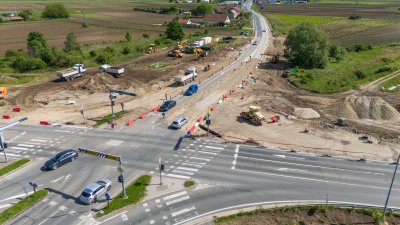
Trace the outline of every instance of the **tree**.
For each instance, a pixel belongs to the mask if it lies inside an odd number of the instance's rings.
[[[0,19],[0,23],[3,23],[3,20],[1,16]]]
[[[127,42],[131,42],[132,38],[131,34],[129,33],[131,32],[127,32],[125,36],[125,38]]]
[[[55,19],[58,18],[68,18],[69,16],[69,14],[65,7],[62,3],[49,3],[51,4],[46,4],[44,11],[42,13],[42,17],[47,18]]]
[[[76,41],[76,37],[73,32],[69,32],[66,37],[66,41],[64,42],[64,46],[65,45],[63,50],[66,52],[79,51],[81,50],[79,43]]]
[[[324,33],[318,29],[315,25],[307,23],[303,23],[298,25],[290,31],[285,42],[288,52],[289,57],[292,62],[302,67],[307,69],[316,68],[324,68],[327,64],[329,59],[328,54],[329,54],[330,44],[328,39]]]
[[[24,19],[26,21],[28,21],[32,19],[33,12],[32,11],[28,9],[29,10],[24,10],[19,13],[18,15]]]
[[[28,52],[30,56],[37,57],[41,58],[43,61],[48,62],[50,61],[50,52],[45,39],[42,33],[38,32],[30,32],[28,35],[27,44]]]
[[[204,16],[206,14],[210,14],[214,13],[214,10],[212,5],[208,3],[202,3],[195,8],[191,10],[191,14],[195,16]]]
[[[338,46],[338,45],[335,44],[331,46],[329,50],[329,57],[333,58],[338,62],[342,60],[344,56],[346,51],[345,49]]]
[[[184,35],[182,27],[179,23],[178,20],[178,18],[174,18],[167,26],[167,31],[166,29],[165,34],[167,38],[172,40],[179,41],[183,39]]]

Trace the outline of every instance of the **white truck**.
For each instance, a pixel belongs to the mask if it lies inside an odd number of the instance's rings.
[[[102,65],[99,67],[99,71],[101,72],[105,72],[110,74],[114,76],[115,77],[119,77],[123,75],[124,73],[124,68],[120,67],[114,67],[107,65]]]
[[[84,65],[82,64],[76,64],[70,69],[69,69],[57,72],[57,76],[62,80],[65,81],[69,81],[75,78],[83,76],[86,72],[86,69]]]
[[[174,80],[177,84],[183,86],[190,82],[195,80],[197,77],[197,71],[196,67],[193,67],[193,66],[186,69],[184,75],[175,77]]]

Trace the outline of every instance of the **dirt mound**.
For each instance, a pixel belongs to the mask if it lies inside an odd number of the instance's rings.
[[[11,76],[1,75],[0,77],[0,81],[11,81],[18,80],[16,78]]]
[[[86,77],[86,79],[81,79],[81,81],[76,83],[72,85],[72,89],[75,90],[80,90],[89,92],[91,94],[98,92],[108,92],[111,86],[115,85],[116,84],[113,77],[106,73],[98,73],[94,75],[89,77]]]
[[[295,115],[300,118],[305,119],[319,118],[320,116],[320,114],[314,110],[310,108],[295,108],[294,112],[294,116]]]
[[[400,120],[400,113],[393,107],[381,98],[379,97],[371,97],[363,96],[359,97],[354,95],[350,95],[345,98],[343,102],[343,115],[341,115],[350,119],[363,119],[386,120]]]

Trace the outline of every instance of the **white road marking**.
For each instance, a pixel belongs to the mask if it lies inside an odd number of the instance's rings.
[[[50,206],[54,206],[58,204],[57,202],[51,201],[49,204]]]
[[[168,216],[163,216],[164,221],[165,220],[168,219]]]
[[[59,132],[70,133],[72,131],[66,130],[54,130],[55,132]]]
[[[178,178],[186,179],[190,179],[190,177],[188,176],[184,176],[173,174],[167,174],[166,176]]]
[[[192,159],[202,160],[206,161],[210,161],[210,159],[209,158],[205,158],[193,157],[189,157]]]
[[[59,210],[57,210],[47,218],[37,225],[40,225],[44,223],[46,221],[51,218],[59,212]]]
[[[184,191],[171,195],[164,197],[163,200],[165,201],[178,197],[185,195],[187,195],[187,191]]]
[[[239,151],[240,145],[237,144],[235,149],[234,158],[233,162],[232,163],[233,165],[231,169],[235,169],[237,161],[237,159]]]
[[[34,139],[30,139],[30,141],[39,142],[43,143],[48,141],[48,140]]]
[[[18,138],[26,134],[26,132],[23,132],[19,135],[18,135],[15,137],[9,140],[8,143],[10,143],[17,139]]]
[[[123,211],[125,212],[122,212],[111,217],[106,219],[106,220],[103,221],[98,224],[101,224],[105,223],[117,217],[122,215],[123,214],[127,213],[127,211]],[[79,218],[81,218],[80,216]]]
[[[66,211],[68,208],[64,206],[61,205],[58,209],[62,211]]]
[[[143,207],[147,207],[148,205],[148,203],[144,203],[143,206]]]
[[[198,168],[202,168],[202,165],[200,165],[189,163],[183,163],[180,165],[186,166],[190,166]]]
[[[294,169],[288,168],[281,168],[277,169],[277,170],[285,172],[291,172],[289,171],[297,172],[301,172],[306,173],[309,171],[305,170]]]
[[[160,199],[156,199],[155,202],[156,204],[160,203]]]
[[[192,207],[186,208],[178,211],[171,214],[173,218],[174,217],[175,217],[182,214],[186,213],[190,211],[195,210],[195,208],[193,205]]]
[[[0,209],[5,208],[11,207],[13,205],[11,204],[3,204],[5,205],[0,205]]]
[[[289,156],[283,155],[274,155],[274,156],[282,158],[286,158],[297,159],[304,159],[306,158],[296,157]]]
[[[49,182],[54,183],[62,179],[64,176],[62,176],[58,178],[51,181]]]
[[[171,172],[175,173],[187,175],[191,175],[190,176],[194,174],[195,173],[184,171],[174,170]]]
[[[123,221],[127,221],[128,219],[127,215],[126,214],[122,214],[121,217],[121,218]]]
[[[205,148],[215,149],[219,150],[223,150],[225,148],[220,147],[210,146],[205,146]]]
[[[7,155],[10,153],[16,153],[17,154],[22,152],[23,151],[11,150],[6,150]]]
[[[6,150],[7,154],[7,157],[22,157],[22,155],[18,154],[16,154],[8,153]]]
[[[190,199],[190,197],[188,196],[183,196],[183,197],[175,199],[171,201],[166,202],[166,205],[169,206],[173,204],[177,204],[176,203],[184,201]]]
[[[22,144],[18,144],[17,146],[26,147],[30,147],[31,148],[36,146],[34,145]]]
[[[213,155],[217,155],[217,153],[211,152],[202,151],[198,151],[198,153],[209,154]]]
[[[28,151],[28,148],[20,147],[13,147],[15,146],[11,147],[11,149],[22,150],[26,151],[27,149]]]
[[[190,164],[202,165],[202,166],[206,165],[205,161],[204,163],[198,162],[193,162],[186,160],[188,161],[184,161]]]
[[[150,210],[151,209],[147,208],[146,207],[145,212],[149,212]]]
[[[71,215],[75,215],[77,212],[73,210],[72,210],[68,213]]]
[[[150,224],[154,224],[156,222],[154,220],[150,220],[149,222]]]
[[[199,170],[197,169],[196,169],[184,167],[178,166],[180,167],[175,168],[181,170],[186,170],[195,172]]]
[[[380,175],[384,175],[384,173],[377,173],[366,171],[354,170],[341,168],[327,167],[314,165],[310,165],[298,163],[285,162],[281,161],[276,161],[272,160],[255,158],[242,156],[239,156],[237,157],[247,159],[260,161],[273,162],[283,164],[293,165],[300,166],[308,167],[325,169],[336,170],[346,171],[363,173]]]

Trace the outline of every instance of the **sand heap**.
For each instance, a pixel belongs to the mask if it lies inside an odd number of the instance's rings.
[[[0,81],[13,81],[18,79],[16,78],[11,76],[1,75],[0,77]]]
[[[314,110],[310,108],[295,108],[294,113],[294,115],[298,117],[299,118],[306,119],[319,118],[320,116],[320,114]]]
[[[371,97],[363,96],[359,97],[354,95],[350,95],[345,98],[343,102],[343,108],[342,112],[344,117],[351,119],[363,119],[386,120],[400,120],[400,114],[395,108],[390,105],[380,97]]]
[[[98,92],[108,92],[110,87],[110,86],[115,85],[115,82],[112,80],[116,78],[114,78],[110,75],[106,73],[98,73],[85,79],[81,79],[81,81],[74,84],[72,86],[74,90],[80,90],[87,91],[91,94]]]

